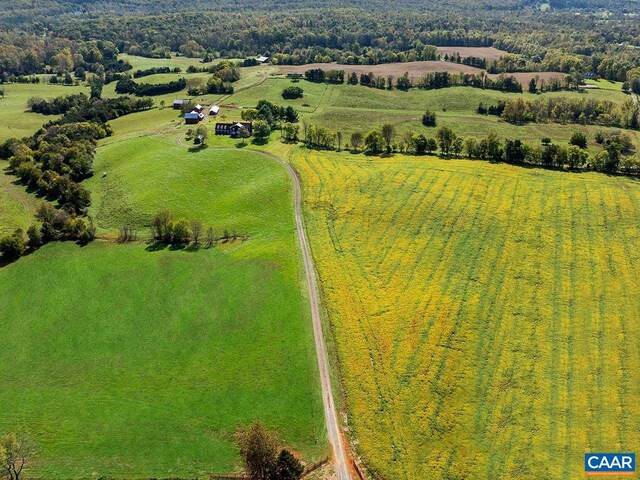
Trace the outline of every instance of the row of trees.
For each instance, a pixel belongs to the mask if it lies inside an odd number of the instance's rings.
[[[175,219],[172,213],[167,210],[163,210],[154,215],[151,221],[151,230],[152,240],[167,245],[184,246],[190,243],[196,247],[203,245],[207,248],[218,242],[223,242],[234,241],[240,239],[245,241],[248,237],[245,235],[239,235],[234,230],[231,234],[227,229],[219,236],[212,227],[205,228],[202,222],[196,219],[195,220]],[[126,224],[121,228],[120,239],[123,242],[132,241],[136,239],[136,234],[134,229],[130,224]]]
[[[554,144],[550,138],[544,138],[540,145],[529,145],[518,139],[501,140],[495,132],[490,132],[484,139],[477,139],[472,137],[464,138],[458,135],[449,127],[440,127],[432,139],[421,133],[405,132],[401,137],[397,136],[395,127],[391,124],[385,124],[378,130],[372,130],[367,133],[353,132],[343,147],[355,153],[362,152],[373,155],[396,152],[409,153],[418,155],[439,153],[444,157],[465,155],[470,158],[504,161],[508,163],[538,165],[549,167],[577,169],[585,168],[597,171],[636,174],[640,173],[640,159],[634,155],[635,151],[631,138],[626,134],[608,134],[601,132],[594,139],[604,148],[594,156],[587,152],[587,137],[581,132],[575,132],[571,137],[568,147]],[[322,149],[342,149],[342,134],[323,127],[303,124],[303,141],[307,147]]]
[[[0,158],[8,159],[9,171],[34,190],[43,194],[51,201],[57,201],[65,210],[78,214],[84,214],[90,203],[90,193],[79,182],[93,175],[93,157],[95,153],[96,141],[107,136],[109,132],[100,124],[83,122],[49,126],[38,131],[34,136],[23,140],[11,139],[4,143],[0,151]]]
[[[82,94],[52,100],[32,99],[29,103],[33,111],[50,114],[63,114],[60,118],[47,124],[32,136],[21,139],[9,139],[0,146],[0,159],[8,160],[8,171],[19,178],[21,182],[50,201],[56,201],[61,208],[56,210],[50,203],[43,203],[36,214],[41,226],[32,225],[26,232],[19,229],[0,239],[0,252],[5,260],[13,260],[49,241],[62,240],[76,240],[81,243],[87,243],[95,238],[95,229],[91,219],[83,219],[91,202],[90,193],[80,182],[93,175],[93,160],[97,141],[111,134],[112,130],[106,121],[141,109],[151,108],[150,99],[131,99],[127,97],[112,99],[89,98]]]
[[[60,119],[50,122],[46,126],[85,122],[102,124],[99,126],[106,130],[109,136],[111,131],[106,122],[128,114],[150,109],[155,105],[151,98],[132,98],[127,96],[105,99],[99,98],[100,91],[95,92],[92,85],[93,98],[89,98],[83,93],[67,96],[56,97],[50,100],[45,100],[39,97],[32,97],[28,102],[29,109],[35,113],[62,115]],[[100,79],[96,78],[98,82],[97,88],[101,91]]]
[[[234,91],[233,83],[240,79],[240,69],[235,65],[228,61],[223,61],[209,67],[198,68],[193,66],[188,67],[187,71],[190,73],[201,71],[213,74],[206,83],[189,87],[188,95],[195,96],[209,94],[232,94]]]
[[[626,102],[618,103],[609,101],[592,99],[577,99],[558,97],[530,101],[518,98],[500,102],[496,105],[485,106],[481,103],[478,108],[478,113],[486,113],[500,116],[509,123],[522,124],[529,122],[545,123],[550,122],[590,124],[631,129],[640,129],[640,106],[629,98]]]
[[[116,84],[115,91],[119,94],[133,94],[140,97],[147,96],[156,96],[181,91],[186,87],[186,81],[184,77],[177,80],[161,84],[151,84],[143,83],[139,84],[134,81],[132,77],[126,75],[121,77]]]
[[[353,72],[347,76],[344,70],[325,70],[318,68],[305,71],[305,80],[316,82],[344,83],[345,79],[349,85],[360,85],[374,88],[391,90],[395,87],[400,90],[407,90],[414,87],[427,90],[445,88],[457,86],[468,86],[510,92],[521,93],[523,89],[521,83],[513,76],[500,75],[496,78],[491,78],[484,73],[477,74],[442,72],[431,72],[414,81],[407,72],[397,78],[392,75],[382,76],[371,72],[359,74]]]
[[[204,83],[190,87],[187,93],[191,96],[196,96],[208,94],[232,94],[234,91],[234,86],[230,82],[226,82],[215,76],[211,76],[206,83]]]
[[[153,67],[146,69],[138,70],[133,73],[133,78],[139,78],[152,75],[159,74],[167,74],[171,73],[178,74],[183,70],[179,67],[171,67],[165,66],[163,67]]]
[[[227,60],[225,60],[206,67],[198,67],[191,65],[187,68],[187,73],[210,73],[225,82],[233,83],[240,79],[241,74],[240,72],[239,65],[235,64]]]

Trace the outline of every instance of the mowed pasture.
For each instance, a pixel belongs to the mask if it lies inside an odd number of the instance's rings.
[[[88,93],[88,88],[81,86],[72,86],[52,85],[44,83],[38,84],[4,84],[0,86],[0,90],[4,90],[4,98],[0,97],[0,144],[11,137],[20,138],[33,135],[41,126],[56,117],[42,115],[29,112],[27,104],[29,99],[33,97],[39,97],[47,99],[83,92]]]
[[[224,99],[221,103],[226,106],[225,115],[232,120],[239,118],[243,108],[253,108],[262,98],[283,106],[291,105],[299,111],[301,119],[309,124],[320,125],[334,131],[341,131],[346,142],[351,134],[356,131],[365,133],[386,123],[393,124],[399,137],[408,132],[421,133],[434,137],[438,126],[447,126],[463,137],[483,138],[493,130],[502,138],[517,138],[532,144],[538,144],[543,137],[550,137],[554,142],[566,145],[574,132],[581,131],[587,136],[590,150],[594,153],[602,148],[594,142],[597,131],[612,132],[620,129],[589,125],[548,123],[510,124],[495,116],[476,114],[479,103],[489,105],[515,98],[520,98],[531,101],[553,97],[574,98],[585,98],[618,102],[628,101],[630,97],[619,90],[557,91],[537,95],[526,92],[520,94],[468,87],[455,87],[433,90],[412,89],[408,91],[384,90],[349,84],[336,85],[310,82],[305,80],[296,81],[279,76],[265,79]],[[284,88],[295,85],[304,89],[304,97],[293,100],[284,100],[281,95]],[[437,128],[424,127],[420,121],[427,108],[437,114]],[[640,144],[640,136],[637,131],[627,131],[636,144]],[[611,84],[612,88],[621,84]]]
[[[126,245],[100,240],[82,248],[70,243],[55,243],[0,269],[0,327],[10,348],[0,352],[0,381],[12,387],[0,390],[0,431],[27,431],[40,450],[28,471],[31,478],[192,478],[237,471],[242,467],[232,438],[237,428],[258,420],[279,432],[286,444],[310,462],[327,456],[326,437],[311,322],[302,281],[295,232],[291,186],[285,170],[274,161],[246,151],[189,150],[172,142],[150,136],[122,140],[99,148],[95,163],[97,172],[107,171],[85,182],[94,199],[92,210],[101,237],[114,239],[123,223],[131,223],[138,232],[138,242]],[[176,218],[199,219],[221,237],[225,230],[249,236],[245,239],[195,250],[147,249],[148,221],[160,209],[170,209]]]
[[[22,228],[25,232],[30,225],[35,222],[35,213],[39,204],[39,200],[26,192],[24,187],[16,183],[16,177],[8,175],[1,169],[4,165],[0,165],[0,235],[11,232],[17,228]]]
[[[640,303],[636,281],[640,272],[640,185],[637,180],[592,173],[575,174],[474,161],[418,157],[369,158],[345,153],[322,153],[300,150],[292,160],[304,183],[304,211],[331,332],[334,337],[354,447],[374,473],[388,479],[517,478],[577,478],[583,475],[584,451],[638,451],[640,445],[640,336]]]
[[[151,58],[126,54],[119,54],[118,58],[128,63],[132,66],[132,72],[139,70],[144,70],[152,68],[162,67],[181,68],[185,72],[188,67],[192,66],[200,68],[209,66],[213,64],[213,62],[205,63],[202,62],[201,58],[191,58],[183,56],[179,56],[174,54],[169,59],[163,58]]]

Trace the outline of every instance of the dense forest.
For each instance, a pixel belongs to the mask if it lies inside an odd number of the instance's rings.
[[[627,71],[640,65],[640,5],[637,1],[583,0],[555,0],[544,5],[533,0],[414,2],[403,0],[390,4],[378,0],[345,2],[330,0],[324,2],[255,0],[213,2],[198,0],[185,4],[176,0],[153,1],[149,0],[56,0],[44,1],[19,0],[0,6],[0,72],[6,80],[9,75],[26,75],[64,69],[68,70],[120,72],[127,68],[116,61],[115,51],[157,58],[168,57],[171,52],[211,59],[219,57],[246,57],[262,54],[272,55],[274,63],[301,64],[316,62],[337,62],[343,64],[372,64],[436,59],[432,46],[492,46],[508,52],[503,58],[483,64],[490,73],[526,71],[553,71],[591,73],[613,80],[625,81]]]

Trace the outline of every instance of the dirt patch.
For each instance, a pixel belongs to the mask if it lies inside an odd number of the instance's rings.
[[[348,74],[354,72],[359,75],[361,74],[372,73],[377,76],[386,76],[390,75],[397,77],[403,75],[406,71],[412,79],[420,78],[428,73],[448,71],[454,73],[462,72],[471,74],[473,73],[478,74],[482,72],[481,69],[460,64],[442,61],[416,61],[418,62],[395,63],[372,65],[347,65],[332,63],[317,63],[295,66],[280,66],[278,72],[282,74],[293,73],[303,73],[309,69],[338,70],[343,70]]]
[[[551,79],[556,78],[562,80],[566,75],[565,73],[557,72],[520,72],[516,73],[508,73],[504,75],[516,77],[515,78],[522,84],[525,91],[531,79],[538,77],[540,81],[541,79],[548,83]],[[488,75],[493,79],[499,75]]]
[[[317,63],[294,66],[280,66],[278,70],[279,74],[298,73],[302,74],[309,69],[338,70],[344,70],[347,75],[353,72],[359,75],[365,73],[372,73],[377,76],[386,76],[390,75],[396,78],[407,72],[412,80],[418,79],[428,73],[446,71],[452,73],[480,74],[484,70],[462,64],[440,61],[419,61],[415,62],[395,63],[373,65],[346,65],[334,63]],[[538,77],[546,82],[553,78],[563,79],[566,74],[558,72],[524,72],[520,73],[506,73],[505,76],[514,76],[526,88],[531,78]],[[498,74],[490,74],[490,78],[498,78]]]
[[[450,56],[455,53],[459,53],[461,57],[470,57],[483,58],[487,60],[496,60],[498,59],[507,52],[491,47],[462,47],[448,46],[446,47],[437,47],[437,52],[443,56],[446,54]]]

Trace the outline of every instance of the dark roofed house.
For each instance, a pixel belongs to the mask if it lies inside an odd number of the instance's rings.
[[[173,109],[181,109],[182,107],[186,102],[186,100],[180,99],[175,99],[173,102]]]
[[[251,135],[252,131],[252,122],[240,122],[224,123],[218,122],[220,123],[216,123],[215,130],[215,135],[228,135],[234,138],[239,137],[240,131],[242,127],[246,128],[249,136]]]

